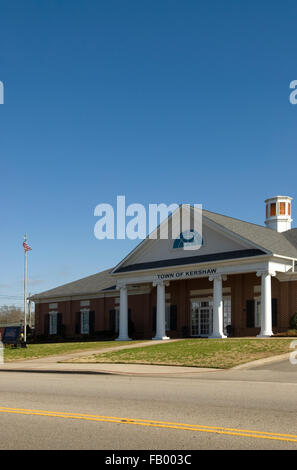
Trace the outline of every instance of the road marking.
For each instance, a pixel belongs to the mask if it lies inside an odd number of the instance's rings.
[[[98,415],[75,413],[57,411],[37,410],[17,408],[0,407],[0,413],[7,413],[28,415],[35,416],[40,416],[55,417],[67,419],[76,419],[90,421],[115,423],[120,424],[131,424],[141,426],[164,428],[202,432],[253,438],[283,441],[288,442],[297,442],[297,435],[276,433],[254,430],[250,430],[216,426],[211,426],[191,424],[180,423],[163,421],[149,420],[133,418],[115,417]]]

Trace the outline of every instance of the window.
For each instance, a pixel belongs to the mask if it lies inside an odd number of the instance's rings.
[[[288,215],[291,216],[291,203],[288,203]]]
[[[269,216],[269,206],[267,203],[266,208],[266,220]]]
[[[85,311],[81,311],[81,334],[89,334],[89,311],[87,310],[83,310]]]
[[[57,313],[55,312],[50,312],[49,317],[49,334],[52,335],[56,335],[57,333]]]
[[[286,213],[286,203],[284,202],[280,202],[279,205],[279,214],[281,215],[285,215]]]
[[[230,326],[232,321],[231,314],[231,297],[224,297],[223,300],[223,305],[224,325],[224,329],[225,335],[227,332],[227,327],[229,324]]]
[[[276,216],[276,203],[272,203],[270,206],[270,216],[273,217],[271,216]]]
[[[255,317],[254,326],[257,327],[261,327],[261,297],[257,297],[256,299],[255,297],[255,308],[254,313],[255,311]]]

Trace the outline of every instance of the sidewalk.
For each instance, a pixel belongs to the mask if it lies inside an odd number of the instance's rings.
[[[190,375],[196,375],[203,372],[213,372],[221,369],[200,368],[192,367],[168,366],[133,364],[92,363],[94,364],[82,363],[39,363],[37,364],[30,361],[30,364],[26,364],[15,363],[5,364],[0,366],[0,372],[28,372],[45,373],[100,374],[136,376],[161,376]]]
[[[98,349],[76,352],[68,354],[49,356],[42,358],[25,360],[21,360],[0,364],[0,372],[22,372],[55,373],[100,374],[133,375],[137,376],[156,375],[175,375],[179,374],[196,375],[197,373],[215,371],[221,369],[172,366],[168,366],[133,364],[90,363],[81,363],[63,362],[70,360],[91,355],[120,350],[127,349],[152,346],[158,344],[165,344],[162,340],[158,341],[147,341],[143,343],[138,343],[134,345],[116,346],[106,349]],[[179,341],[178,339],[168,340],[171,342]]]

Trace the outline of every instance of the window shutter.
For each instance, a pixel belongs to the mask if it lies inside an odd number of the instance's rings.
[[[111,330],[114,334],[115,332],[115,309],[113,309],[109,311],[109,326],[110,332]]]
[[[247,328],[253,328],[255,325],[255,301],[253,300],[247,300],[246,307],[246,324]]]
[[[62,335],[62,315],[63,314],[59,313],[57,315],[57,335],[60,336]]]
[[[128,312],[128,333],[129,337],[133,337],[135,329],[134,325],[134,321],[133,323],[131,315],[131,310],[129,307]]]
[[[272,301],[272,327],[277,327],[277,322],[278,306],[278,302],[276,298],[273,298]]]
[[[77,312],[76,314],[75,331],[76,334],[80,334],[81,332],[81,312]]]
[[[44,317],[44,334],[45,336],[49,336],[49,314],[45,314]]]
[[[94,334],[95,330],[95,313],[94,311],[90,311],[89,314],[89,334],[92,335]]]
[[[152,329],[155,333],[156,331],[156,306],[154,306],[152,312]]]
[[[177,330],[177,306],[175,305],[170,305],[170,330],[174,330],[173,331]]]

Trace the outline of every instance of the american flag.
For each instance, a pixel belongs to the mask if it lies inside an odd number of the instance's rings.
[[[32,250],[32,248],[25,242],[23,242],[24,251],[26,252]]]

